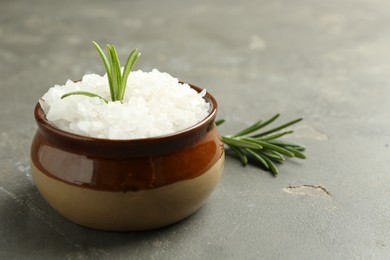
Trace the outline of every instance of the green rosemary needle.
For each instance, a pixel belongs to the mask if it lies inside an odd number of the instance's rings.
[[[69,92],[61,96],[61,100],[62,99],[69,96],[74,95],[82,95],[90,97],[97,97],[101,99],[107,103],[109,102],[104,98],[101,96],[100,95],[85,91],[75,91],[73,92]]]
[[[234,153],[240,160],[244,166],[248,164],[250,158],[257,162],[267,170],[275,175],[279,172],[275,163],[281,162],[285,160],[285,157],[305,159],[304,151],[305,149],[303,146],[290,142],[278,139],[281,137],[293,133],[291,130],[284,130],[288,127],[301,121],[302,117],[281,125],[259,133],[258,131],[276,120],[281,114],[277,114],[265,121],[261,120],[242,130],[235,134],[231,135],[222,136],[222,140]],[[220,119],[215,122],[217,126],[223,124],[226,120]]]
[[[140,55],[137,49],[133,50],[128,57],[122,73],[121,72],[121,67],[117,52],[115,47],[109,44],[106,45],[108,58],[98,44],[94,40],[92,43],[95,47],[99,54],[104,64],[106,70],[109,86],[111,98],[112,101],[122,101],[125,93],[127,82],[128,77],[133,67],[138,59]],[[76,95],[82,95],[90,97],[97,97],[103,99],[107,103],[109,102],[102,97],[96,94],[90,92],[84,91],[75,91],[64,94],[61,98],[62,99],[69,96]]]

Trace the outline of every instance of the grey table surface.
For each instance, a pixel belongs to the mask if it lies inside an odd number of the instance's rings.
[[[385,0],[330,0],[326,1],[304,0],[183,1],[173,0],[155,2],[140,0],[101,1],[0,0],[0,259],[390,259],[390,2]],[[307,146],[307,160],[288,160],[281,167],[277,178],[255,166],[242,167],[236,159],[227,157],[223,176],[216,190],[198,212],[181,222],[162,229],[144,232],[103,232],[84,228],[67,221],[50,208],[37,191],[30,174],[29,159],[30,144],[36,130],[33,109],[39,97],[50,87],[92,72],[102,74],[104,69],[96,52],[90,44],[91,39],[102,43],[115,43],[122,57],[135,46],[144,54],[137,64],[138,69],[149,70],[157,68],[183,80],[208,89],[219,101],[219,117],[229,121],[219,130],[226,135],[258,119],[281,113],[280,122],[303,116],[305,120],[294,128],[295,132],[291,139]]]

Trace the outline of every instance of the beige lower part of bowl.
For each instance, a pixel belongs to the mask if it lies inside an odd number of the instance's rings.
[[[32,164],[32,173],[37,187],[41,194],[52,207],[65,217],[78,224],[95,229],[125,231],[154,229],[178,222],[195,212],[209,196],[217,184],[223,171],[224,155],[208,171],[198,177],[189,180],[181,181],[155,189],[137,191],[119,192],[102,191],[79,187],[62,182],[48,176],[40,171]]]

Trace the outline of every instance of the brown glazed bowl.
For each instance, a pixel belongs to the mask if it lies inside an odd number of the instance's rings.
[[[40,193],[53,208],[66,218],[80,225],[96,229],[124,231],[154,229],[175,223],[187,217],[199,209],[217,185],[223,170],[224,158],[224,147],[214,122],[217,110],[216,100],[208,92],[204,98],[210,105],[209,114],[205,119],[194,126],[173,134],[151,138],[127,140],[111,140],[86,137],[60,130],[48,122],[38,102],[35,108],[35,117],[38,128],[31,147],[31,166],[33,178]],[[190,85],[194,89],[199,92],[200,88]]]

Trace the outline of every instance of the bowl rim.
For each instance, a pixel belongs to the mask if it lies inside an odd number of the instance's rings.
[[[151,149],[146,147],[153,146],[158,154],[170,152],[172,150],[176,150],[183,146],[188,146],[202,138],[209,130],[215,126],[214,122],[218,107],[216,99],[207,91],[204,97],[206,102],[210,104],[208,115],[203,119],[194,125],[173,133],[151,137],[131,139],[114,139],[91,137],[73,133],[61,129],[57,127],[48,120],[39,102],[38,101],[33,112],[38,126],[38,130],[49,142],[53,142],[62,145],[66,150],[67,146],[70,150],[74,150],[71,146],[98,144],[103,147],[110,148],[119,146],[124,149],[128,148],[135,149],[138,147],[142,148]],[[194,85],[183,82],[179,83],[188,84],[191,88],[200,93],[203,89]],[[96,149],[96,145],[93,145],[89,152],[94,149]],[[165,148],[163,146],[169,143],[169,147]],[[135,156],[134,152],[130,152],[131,156]],[[141,152],[140,155],[141,157],[146,152]]]

